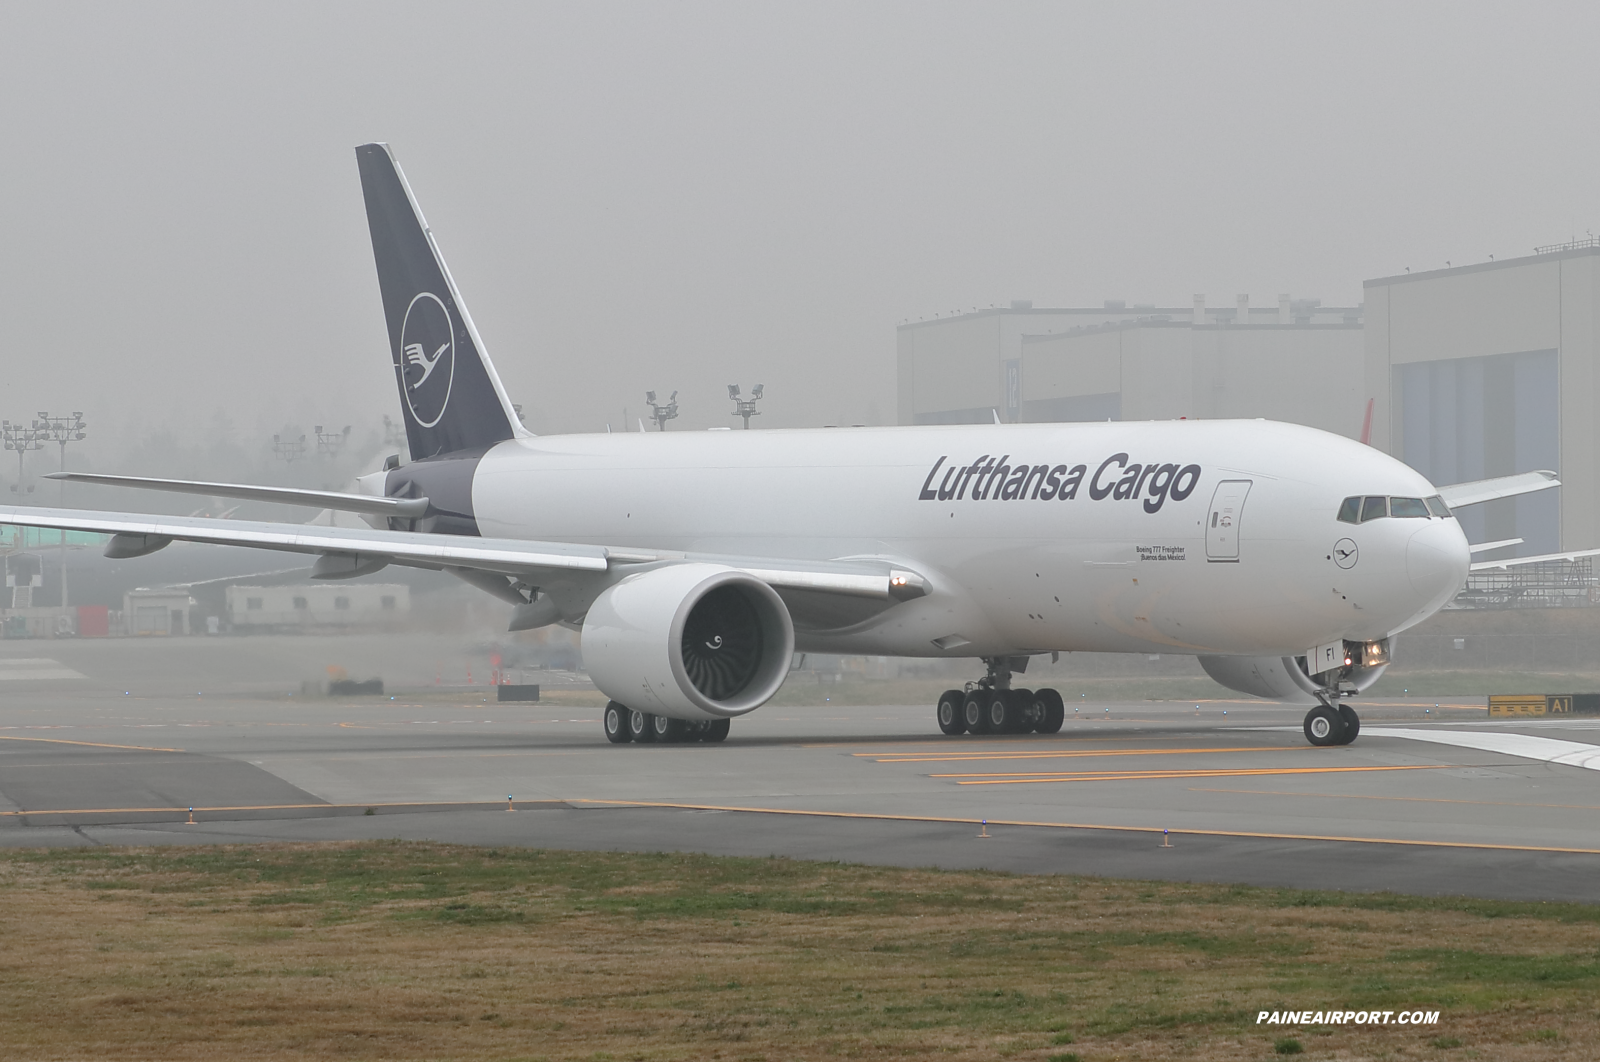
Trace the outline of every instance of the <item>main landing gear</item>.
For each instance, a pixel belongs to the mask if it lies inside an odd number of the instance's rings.
[[[659,743],[700,741],[707,742],[721,742],[728,736],[731,722],[725,718],[712,721],[686,721],[633,710],[615,701],[607,703],[603,716],[604,729],[608,741],[615,743]]]
[[[1010,657],[983,658],[989,672],[984,679],[969,684],[966,690],[947,690],[939,699],[936,711],[939,727],[945,735],[1003,733],[1057,733],[1064,723],[1064,702],[1056,689],[1027,690],[1010,688],[1011,674]]]
[[[1349,745],[1357,737],[1361,723],[1356,712],[1348,705],[1340,703],[1323,694],[1319,694],[1320,704],[1309,711],[1305,717],[1303,727],[1306,738],[1313,746]]]

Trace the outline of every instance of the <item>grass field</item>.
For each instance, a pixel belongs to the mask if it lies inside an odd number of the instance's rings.
[[[0,852],[0,1053],[7,1059],[395,1058],[406,1059],[1085,1059],[1398,1058],[1589,1059],[1600,1039],[1600,907],[1345,895],[1218,886],[872,868],[782,860],[498,850],[394,842],[308,846]],[[1439,1009],[1437,1027],[1258,1027],[1260,1009]]]

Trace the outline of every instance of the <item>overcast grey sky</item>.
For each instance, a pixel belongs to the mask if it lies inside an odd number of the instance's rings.
[[[207,423],[225,406],[244,440],[289,421],[371,424],[397,407],[352,147],[373,139],[393,143],[507,386],[536,431],[595,430],[641,412],[644,389],[680,390],[684,427],[733,424],[725,383],[766,383],[765,425],[893,420],[894,326],[901,320],[1027,297],[1044,306],[1118,299],[1186,305],[1195,292],[1273,302],[1279,291],[1353,304],[1366,277],[1521,254],[1600,226],[1600,87],[1592,62],[1600,15],[1595,4],[736,4],[6,4],[0,7],[1,416],[82,408],[105,440],[177,418]]]

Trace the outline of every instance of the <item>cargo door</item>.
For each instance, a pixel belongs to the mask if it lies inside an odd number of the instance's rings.
[[[1237,562],[1239,558],[1239,535],[1242,513],[1252,480],[1225,480],[1218,485],[1214,493],[1206,523],[1206,550],[1208,562]]]

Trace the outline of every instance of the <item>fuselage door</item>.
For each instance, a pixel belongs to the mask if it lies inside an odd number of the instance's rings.
[[[1239,527],[1243,509],[1252,481],[1248,480],[1225,480],[1217,485],[1207,518],[1206,533],[1206,549],[1208,562],[1237,562],[1239,558]]]

